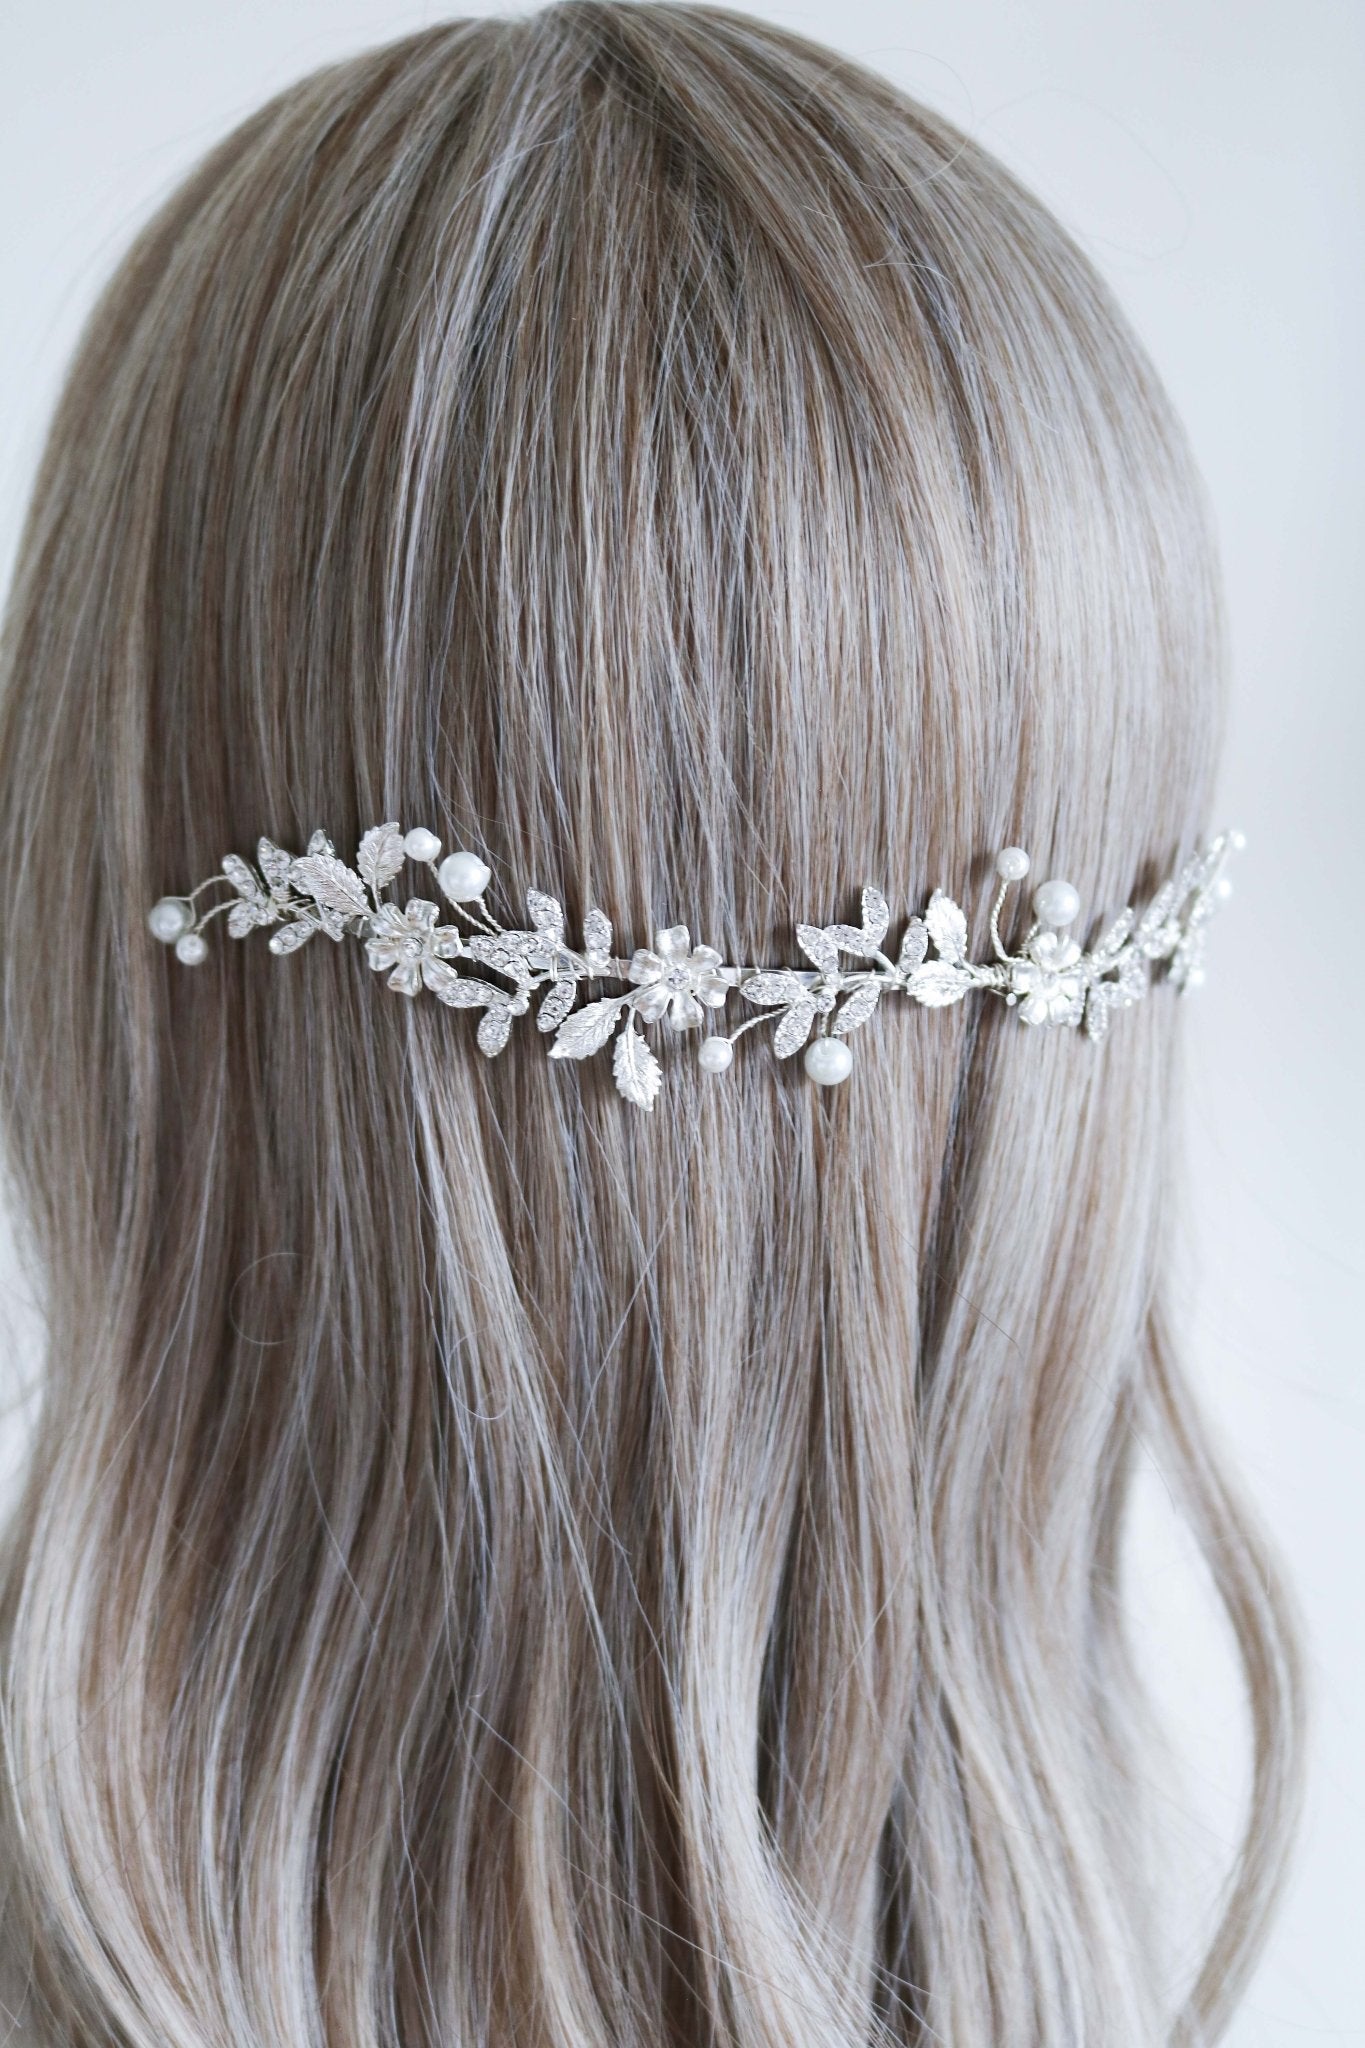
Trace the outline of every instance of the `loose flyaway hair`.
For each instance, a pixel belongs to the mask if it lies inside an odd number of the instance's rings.
[[[1002,1002],[883,1003],[850,1087],[813,1088],[795,1060],[679,1061],[652,1116],[623,1106],[605,1060],[550,1060],[532,1029],[487,1060],[440,1006],[381,995],[362,945],[222,945],[188,973],[147,932],[146,909],[261,839],[298,850],[321,825],[348,851],[389,819],[486,860],[504,926],[532,880],[576,932],[599,904],[642,944],[683,916],[727,962],[793,962],[797,929],[857,924],[862,881],[895,891],[898,921],[950,886],[969,962],[988,944],[996,850],[1022,846],[1094,914],[1145,903],[1206,838],[1224,687],[1215,572],[1189,454],[1145,359],[1090,267],[1048,214],[967,138],[846,60],[733,14],[573,1],[524,20],[447,24],[311,76],[243,124],[165,204],[116,273],[81,344],[43,462],[7,619],[0,735],[0,988],[9,1169],[46,1318],[42,1401],[3,1570],[4,1933],[18,2038],[57,2048],[1139,2048],[1213,2039],[1247,1978],[1279,1877],[1297,1786],[1297,1667],[1278,1578],[1208,1443],[1181,1370],[1172,1289],[1182,998],[1155,986],[1096,1048],[1079,1030],[1024,1030]],[[1121,1545],[1136,1462],[1153,1460],[1201,1546],[1244,1671],[1252,1740],[1248,1817],[1199,1956],[1163,1911],[1161,1771],[1127,1634]]]

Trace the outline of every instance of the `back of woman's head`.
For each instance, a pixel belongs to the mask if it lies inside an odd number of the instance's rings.
[[[227,140],[144,232],[98,309],[64,399],[39,485],[10,614],[2,749],[4,1082],[13,1167],[47,1290],[45,1399],[9,1554],[6,1665],[12,1932],[42,2044],[522,2048],[1143,2047],[1217,2028],[1258,1939],[1288,1804],[1292,1678],[1274,1584],[1208,1458],[1172,1361],[1162,1283],[1180,998],[1157,988],[1096,1047],[1074,1030],[1027,1031],[999,1004],[887,1013],[838,1091],[757,1053],[719,1080],[678,1059],[652,1116],[625,1106],[600,1062],[550,1062],[530,1020],[487,1062],[458,1016],[385,993],[357,947],[225,947],[187,973],[147,939],[144,907],[265,834],[289,846],[395,817],[486,851],[512,923],[527,884],[609,908],[626,945],[679,919],[734,960],[780,958],[797,919],[847,917],[865,880],[909,911],[942,882],[984,938],[994,849],[1019,841],[1099,913],[1159,881],[1206,827],[1221,694],[1215,579],[1187,452],[1140,352],[1089,267],[1046,213],[961,135],[843,60],[729,14],[573,3],[524,21],[448,25],[305,80]],[[1209,1554],[1246,1659],[1256,1735],[1253,1819],[1197,1984],[1168,1969],[1148,1866],[1138,1682],[1125,1655],[1118,1542],[1137,1432],[1157,1448]]]

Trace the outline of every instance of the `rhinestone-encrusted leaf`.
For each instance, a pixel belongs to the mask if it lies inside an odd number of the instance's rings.
[[[866,1024],[876,1010],[882,990],[881,982],[865,982],[852,990],[840,1007],[832,1028],[836,1035],[845,1036]]]
[[[557,900],[535,889],[530,889],[526,895],[527,909],[532,923],[538,933],[550,936],[562,942],[565,922],[563,909]]]
[[[897,972],[901,975],[908,975],[924,961],[929,937],[928,927],[922,918],[914,917],[909,922],[903,937],[897,964]]]
[[[613,934],[612,922],[600,908],[593,907],[588,910],[584,918],[583,931],[585,950],[590,960],[604,960],[611,953]]]
[[[426,960],[423,964],[423,979],[427,987],[446,1005],[453,1008],[494,1007],[508,1007],[508,992],[477,978],[460,975],[455,968],[441,960]]]
[[[536,1015],[537,1028],[543,1033],[555,1031],[572,1007],[576,992],[576,984],[571,978],[552,982],[539,1003]]]
[[[821,928],[799,923],[796,928],[796,936],[801,949],[821,972],[830,975],[837,975],[839,968],[838,946],[830,933]]]
[[[317,933],[320,927],[310,919],[300,918],[284,924],[272,936],[269,942],[270,950],[279,955],[285,955],[297,950]]]
[[[760,972],[746,977],[742,982],[740,992],[749,1001],[764,1007],[774,1007],[808,999],[808,991],[798,975],[788,970]]]
[[[510,1006],[505,1002],[487,1008],[477,1027],[476,1038],[479,1049],[486,1056],[492,1058],[502,1051],[508,1041],[512,1023],[512,1012]]]
[[[782,1059],[789,1057],[803,1046],[808,1038],[817,1013],[815,1004],[808,996],[803,1000],[793,1004],[781,1019],[773,1038],[773,1050],[777,1058]]]
[[[257,851],[258,864],[272,894],[280,901],[289,894],[293,857],[267,838],[263,837],[258,840]]]

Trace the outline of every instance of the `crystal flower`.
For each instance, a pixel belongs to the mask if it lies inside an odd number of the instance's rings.
[[[638,949],[629,963],[628,979],[646,991],[633,1005],[643,1021],[654,1022],[667,1013],[668,1026],[677,1032],[696,1027],[703,1022],[704,1008],[721,1008],[732,985],[720,971],[723,956],[710,946],[692,947],[689,928],[679,925],[655,933],[653,950]]]
[[[424,983],[432,988],[449,974],[440,965],[458,956],[463,950],[461,935],[454,926],[438,926],[439,906],[428,900],[412,899],[402,911],[393,903],[384,903],[372,917],[367,947],[369,966],[376,971],[390,970],[388,987],[413,997]]]
[[[1077,971],[1082,951],[1074,940],[1047,929],[1030,939],[1025,949],[1026,957],[1011,963],[1010,991],[1021,999],[1019,1013],[1022,1022],[1033,1025],[1074,1023],[1078,1020],[1084,998],[1084,973]]]

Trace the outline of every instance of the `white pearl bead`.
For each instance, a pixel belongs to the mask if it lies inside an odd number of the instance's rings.
[[[202,963],[207,956],[208,949],[206,941],[200,933],[190,931],[183,934],[175,943],[175,955],[180,962],[187,965],[197,965]]]
[[[404,850],[408,857],[416,862],[427,864],[434,862],[440,854],[442,841],[425,827],[415,827],[408,831],[404,838]]]
[[[996,872],[1001,879],[1008,882],[1019,882],[1028,874],[1031,865],[1030,856],[1020,847],[1008,847],[1001,850],[996,857]]]
[[[447,856],[441,863],[437,873],[438,884],[446,897],[455,902],[473,901],[480,898],[491,880],[491,870],[478,856],[467,851],[457,851]]]
[[[821,1086],[834,1086],[846,1080],[851,1072],[853,1063],[852,1049],[841,1039],[823,1036],[812,1041],[804,1056],[804,1066],[809,1076]]]
[[[727,1038],[720,1036],[710,1036],[701,1043],[698,1054],[699,1063],[705,1071],[715,1074],[725,1073],[730,1067],[734,1056],[733,1044]]]
[[[1217,899],[1225,901],[1233,894],[1234,885],[1231,879],[1224,875],[1217,878],[1214,887],[1214,894]]]
[[[1229,836],[1229,844],[1234,851],[1241,851],[1245,849],[1247,842],[1245,832],[1239,829],[1233,829]]]
[[[1073,922],[1080,910],[1080,899],[1077,890],[1067,880],[1053,879],[1042,884],[1034,894],[1033,905],[1036,916],[1043,923],[1054,928],[1062,928]]]
[[[147,922],[152,935],[160,942],[168,945],[173,944],[188,928],[192,921],[190,905],[179,899],[168,897],[157,902],[148,913]]]

